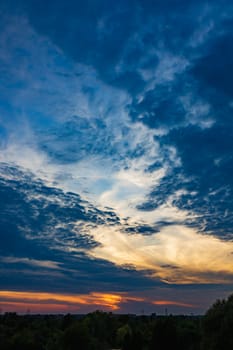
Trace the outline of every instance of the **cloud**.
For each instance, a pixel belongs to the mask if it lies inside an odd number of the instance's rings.
[[[97,293],[93,292],[88,295],[71,295],[50,293],[28,292],[1,291],[0,291],[0,296],[2,300],[23,303],[23,305],[29,303],[30,308],[30,303],[39,304],[40,306],[44,304],[48,304],[47,307],[50,308],[50,302],[53,308],[54,303],[59,307],[63,307],[68,304],[72,306],[75,311],[82,305],[93,305],[97,307],[100,306],[107,309],[116,310],[118,309],[118,306],[122,299],[121,295],[102,293]]]
[[[175,1],[157,2],[135,0],[132,4],[123,1],[113,4],[103,1],[93,2],[91,13],[89,6],[72,1],[68,3],[33,4],[25,1],[12,8],[10,4],[5,4],[1,23],[0,46],[1,79],[0,122],[0,166],[1,251],[3,270],[2,286],[7,285],[10,289],[24,285],[28,287],[31,275],[33,290],[39,290],[41,282],[45,291],[51,290],[64,292],[64,286],[69,284],[72,292],[76,281],[85,295],[98,285],[100,292],[111,290],[148,289],[163,285],[195,284],[232,283],[232,155],[232,108],[229,42],[231,38],[230,13],[232,9],[227,2],[217,3]],[[58,277],[53,285],[44,274],[45,269]],[[171,296],[157,300],[174,301]]]
[[[109,293],[101,292],[95,292],[83,294],[77,293],[51,293],[22,291],[4,290],[0,290],[0,307],[5,311],[10,311],[15,310],[20,313],[26,313],[30,312],[35,313],[69,313],[83,313],[92,311],[96,309],[101,309],[106,311],[142,313],[142,309],[147,314],[154,312],[160,314],[164,314],[164,307],[171,312],[179,313],[184,310],[198,314],[205,312],[205,305],[216,299],[220,292],[216,289],[206,289],[207,297],[207,302],[203,296],[197,300],[195,298],[197,291],[188,289],[184,292],[180,293],[177,289],[174,297],[174,290],[162,289],[153,290],[150,294],[143,293],[125,293],[113,292]]]
[[[153,304],[156,305],[167,306],[172,305],[181,306],[187,308],[185,307],[190,308],[191,306],[191,309],[194,305],[191,304],[181,303],[174,301],[162,300],[158,300],[160,301],[153,301]]]
[[[81,311],[90,309],[90,307],[95,307],[99,309],[106,310],[117,311],[129,304],[134,303],[134,305],[140,304],[138,305],[148,304],[160,306],[170,306],[172,305],[180,307],[186,307],[195,309],[195,305],[184,303],[174,300],[175,301],[167,300],[154,300],[147,297],[141,297],[124,293],[104,293],[94,292],[87,294],[66,294],[52,293],[16,291],[6,291],[0,290],[0,306],[3,306],[5,310],[13,308],[19,312],[25,312],[29,310],[32,312],[53,312],[58,309],[62,312],[77,312],[77,310]]]
[[[143,201],[145,196],[166,172],[167,164],[155,171],[146,171],[156,162],[162,163],[166,152],[167,163],[172,162],[172,154],[163,150],[155,139],[156,133],[140,122],[132,123],[127,113],[127,106],[130,100],[127,93],[115,89],[98,79],[94,69],[72,63],[46,38],[38,36],[24,18],[19,18],[19,22],[24,29],[25,37],[18,42],[14,35],[12,47],[8,47],[8,40],[4,42],[5,48],[1,51],[11,53],[10,61],[14,61],[18,54],[18,46],[24,45],[27,53],[19,70],[24,72],[24,81],[30,80],[25,86],[16,89],[16,98],[18,92],[23,94],[30,100],[35,99],[36,103],[33,103],[33,113],[38,114],[33,122],[28,107],[28,103],[20,98],[12,101],[14,107],[21,108],[18,104],[24,103],[24,122],[22,127],[8,130],[8,140],[1,155],[1,162],[16,164],[31,171],[48,184],[69,191],[77,192],[89,200],[93,200],[101,206],[110,206],[122,212],[127,210],[128,202],[135,208],[139,201]],[[29,62],[34,62],[31,56],[31,52],[35,55],[35,44],[37,48],[37,54],[48,58],[49,64],[42,64],[39,71],[35,65],[30,66]],[[8,20],[3,38],[10,37],[16,32],[16,18],[13,22]],[[31,79],[34,83],[41,77],[41,73],[46,77],[46,81],[40,80],[41,88],[34,91],[30,86]],[[57,74],[48,67],[54,66],[68,74],[68,78]],[[5,59],[5,69],[10,71],[14,75],[10,68]],[[44,102],[43,107],[44,113],[40,110],[41,98]],[[73,73],[78,68],[81,72],[81,76]],[[50,109],[50,102],[53,106],[53,114]],[[127,191],[129,197],[129,201],[125,199]],[[81,77],[85,75],[85,84]],[[66,99],[60,98],[61,93]],[[47,93],[44,92],[45,84]],[[17,71],[14,79],[17,79]],[[56,118],[50,116],[56,114]],[[59,110],[58,114],[55,109]]]
[[[109,262],[91,258],[86,253],[90,247],[97,244],[90,233],[90,229],[100,224],[111,225],[119,224],[119,219],[113,211],[109,209],[101,210],[96,208],[89,202],[84,201],[77,194],[64,192],[56,188],[48,187],[29,172],[5,164],[1,166],[0,191],[2,200],[0,208],[2,214],[0,222],[1,232],[0,238],[1,266],[1,280],[0,285],[10,288],[14,285],[27,287],[33,289],[43,288],[45,290],[64,290],[68,284],[70,290],[76,289],[76,281],[79,281],[79,291],[90,291],[93,287],[108,290],[112,285],[116,289],[124,290],[138,285],[139,290],[141,282],[144,287],[157,284],[139,273],[130,270],[118,268]]]
[[[3,263],[12,264],[20,263],[33,266],[40,267],[48,269],[59,269],[59,263],[53,261],[45,260],[44,261],[42,260],[31,259],[26,257],[27,258],[9,257],[2,257],[0,259]]]
[[[190,228],[179,225],[164,226],[159,232],[153,234],[147,235],[136,234],[126,235],[122,232],[120,227],[100,227],[90,230],[96,241],[101,244],[89,251],[90,255],[110,261],[120,266],[131,265],[136,269],[143,271],[145,273],[160,279],[168,283],[177,283],[181,284],[190,283],[232,283],[232,251],[233,247],[231,242],[222,241],[212,236],[201,234]],[[211,259],[214,255],[215,259]]]
[[[229,50],[229,45],[232,39],[232,33],[226,33],[215,41],[209,51],[205,56],[200,58],[194,67],[193,70],[194,75],[197,76],[200,80],[204,80],[208,87],[212,89],[216,89],[220,94],[226,94],[232,98],[233,91],[230,83],[231,77],[231,73],[230,66],[233,58],[231,50]],[[221,58],[221,65],[219,65],[219,61]]]

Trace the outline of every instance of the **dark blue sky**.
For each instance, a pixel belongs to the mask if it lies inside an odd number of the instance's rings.
[[[223,297],[233,290],[233,86],[233,6],[230,1],[185,1],[119,0],[64,1],[2,0],[0,6],[0,266],[0,305],[2,309],[24,312],[28,308],[43,312],[84,312],[100,308],[122,312],[162,312],[165,306],[172,312],[201,313],[218,297]]]

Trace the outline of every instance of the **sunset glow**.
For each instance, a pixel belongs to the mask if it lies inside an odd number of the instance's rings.
[[[70,309],[74,311],[79,309],[80,305],[93,305],[97,307],[101,307],[106,308],[112,310],[117,310],[123,298],[119,295],[103,293],[98,293],[96,292],[85,295],[71,295],[52,293],[26,292],[4,291],[0,291],[0,295],[1,303],[4,305],[3,299],[9,306],[12,302],[12,307],[18,307],[22,308],[24,305],[33,309],[35,305],[38,311],[41,305],[42,309],[47,307],[48,310],[57,308],[64,309],[69,309],[69,304],[71,307]]]

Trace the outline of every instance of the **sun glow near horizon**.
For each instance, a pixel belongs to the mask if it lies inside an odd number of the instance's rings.
[[[123,304],[132,302],[141,304],[142,303],[146,303],[151,305],[152,309],[153,305],[162,306],[172,306],[194,308],[199,306],[177,300],[155,300],[151,297],[143,297],[131,295],[127,293],[108,293],[92,292],[88,294],[69,294],[51,293],[39,292],[17,291],[6,291],[0,290],[0,306],[2,310],[11,312],[28,313],[26,312],[39,313],[66,313],[70,312],[72,313],[89,312],[97,309],[105,311],[120,311]]]

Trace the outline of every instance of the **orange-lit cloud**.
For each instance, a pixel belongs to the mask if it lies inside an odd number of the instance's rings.
[[[112,310],[116,310],[119,308],[119,304],[123,301],[123,296],[116,294],[94,292],[89,294],[81,294],[77,295],[73,294],[60,294],[56,293],[34,292],[4,291],[0,291],[0,296],[1,302],[27,304],[32,306],[35,304],[43,305],[47,304],[49,309],[53,305],[57,305],[58,309],[68,305],[75,307],[77,309],[82,305],[87,305],[100,306]]]
[[[23,314],[29,310],[34,313],[64,313],[73,312],[71,313],[92,311],[99,308],[108,311],[116,311],[120,309],[123,304],[127,304],[129,302],[144,302],[148,304],[160,306],[172,305],[174,306],[195,308],[195,305],[188,303],[178,301],[164,300],[154,300],[149,297],[144,297],[129,295],[126,293],[106,293],[94,292],[87,294],[78,294],[80,295],[40,292],[14,291],[0,291],[0,309],[4,310],[4,312],[11,311],[15,311]]]
[[[185,303],[174,301],[162,300],[158,300],[156,301],[152,301],[152,304],[160,306],[172,305],[176,306],[187,307],[193,308],[196,306],[191,304]]]
[[[44,304],[40,303],[22,302],[9,301],[11,302],[4,301],[0,301],[0,309],[4,312],[11,312],[24,313],[28,312],[39,313],[62,313],[77,312],[79,308],[77,306],[75,307],[71,305],[63,304],[50,303]]]

